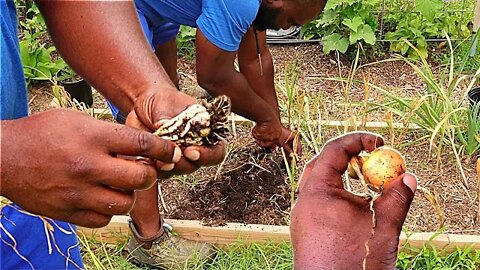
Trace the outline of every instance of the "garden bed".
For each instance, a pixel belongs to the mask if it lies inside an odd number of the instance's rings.
[[[281,153],[265,154],[252,142],[250,131],[253,124],[246,122],[235,127],[236,136],[229,139],[228,159],[220,166],[202,169],[194,174],[160,181],[161,195],[160,203],[162,212],[169,218],[200,221],[204,224],[219,226],[230,222],[251,224],[282,225],[288,224],[291,201],[291,188]],[[478,209],[477,188],[475,162],[478,156],[461,158],[461,162],[465,170],[466,188],[459,172],[453,155],[449,149],[444,149],[438,166],[436,156],[430,154],[428,141],[404,146],[423,135],[421,131],[401,129],[389,129],[384,126],[375,130],[406,155],[408,168],[417,175],[422,186],[430,191],[436,199],[445,219],[443,224],[446,232],[465,234],[480,234],[480,224],[476,222]],[[284,73],[292,63],[297,63],[299,75],[297,85],[299,96],[308,94],[319,106],[323,120],[342,121],[351,119],[352,115],[359,115],[362,106],[354,106],[355,102],[361,103],[364,99],[382,101],[383,96],[372,90],[368,92],[357,87],[345,90],[345,85],[338,81],[318,79],[349,76],[351,63],[345,60],[323,55],[320,46],[315,45],[301,46],[273,46],[272,53],[276,67],[276,80],[281,86],[285,79]],[[354,77],[360,80],[366,80],[386,88],[396,95],[413,97],[424,94],[424,85],[411,68],[401,62],[385,62],[361,68]],[[438,230],[442,222],[433,205],[422,192],[417,192],[405,225],[409,231],[422,232],[430,232]],[[193,62],[183,59],[179,64],[182,88],[191,91],[196,88]],[[319,145],[332,137],[343,134],[345,129],[339,126],[323,126],[320,132],[315,131],[319,138]],[[385,112],[379,111],[362,116],[362,121],[385,122],[386,117]],[[311,148],[305,146],[304,155],[298,165],[297,177],[302,167],[315,153]],[[36,102],[41,100],[38,96],[32,101],[34,112],[47,108]],[[106,108],[101,99],[97,94],[94,108]],[[280,103],[285,104],[285,96],[279,92]],[[29,92],[38,95],[38,89]],[[398,125],[401,119],[394,119]]]

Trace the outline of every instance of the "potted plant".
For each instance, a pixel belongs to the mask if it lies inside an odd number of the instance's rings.
[[[468,93],[468,97],[470,102],[472,106],[476,104],[480,104],[480,87],[479,87],[471,89]]]
[[[71,98],[77,100],[78,102],[83,103],[88,107],[92,106],[93,103],[92,88],[86,81],[77,74],[67,65],[64,66],[66,67],[59,71],[58,76],[57,74],[57,79],[64,88],[66,92],[68,92]]]

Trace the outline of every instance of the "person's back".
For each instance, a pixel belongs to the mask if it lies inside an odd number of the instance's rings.
[[[181,25],[187,25],[192,27],[196,27],[196,22],[202,11],[202,0],[185,0],[181,1],[171,0],[136,0],[135,4],[138,10],[142,11],[146,16],[152,25],[157,25],[166,20]]]
[[[186,0],[182,1],[174,0],[135,0],[135,4],[140,16],[143,14],[147,21],[143,24],[145,30],[147,23],[149,28],[155,29],[166,23],[172,23],[178,25],[185,25],[193,27],[198,27],[207,38],[211,42],[222,50],[230,51],[234,51],[238,50],[241,39],[251,25],[256,16],[260,6],[260,0],[246,0],[242,1],[232,0]],[[154,41],[152,45],[155,46],[159,43]]]

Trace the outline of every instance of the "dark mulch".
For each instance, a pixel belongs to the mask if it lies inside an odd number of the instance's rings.
[[[264,156],[256,161],[242,160],[236,164],[239,166],[222,173],[217,179],[213,179],[206,183],[189,190],[183,201],[169,217],[181,219],[197,219],[211,225],[220,225],[231,222],[277,225],[286,225],[285,217],[290,208],[290,187],[285,183],[286,175],[279,162],[270,156]]]

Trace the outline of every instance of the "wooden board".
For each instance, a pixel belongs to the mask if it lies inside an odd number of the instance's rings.
[[[248,225],[236,223],[229,223],[225,226],[217,227],[204,226],[198,221],[177,220],[167,219],[166,222],[173,225],[175,232],[188,239],[215,244],[219,246],[240,242],[246,244],[251,243],[274,242],[290,242],[290,237],[288,226],[252,225]],[[436,233],[414,233],[408,236],[402,233],[400,237],[400,248],[407,242],[412,247],[420,249],[427,244],[435,247],[440,250],[451,251],[457,248],[469,248],[480,249],[480,235],[434,234]],[[84,233],[87,237],[93,236],[107,243],[114,243],[125,236],[128,232],[128,217],[124,216],[115,216],[110,224],[104,228],[98,229],[79,228],[79,233]]]

